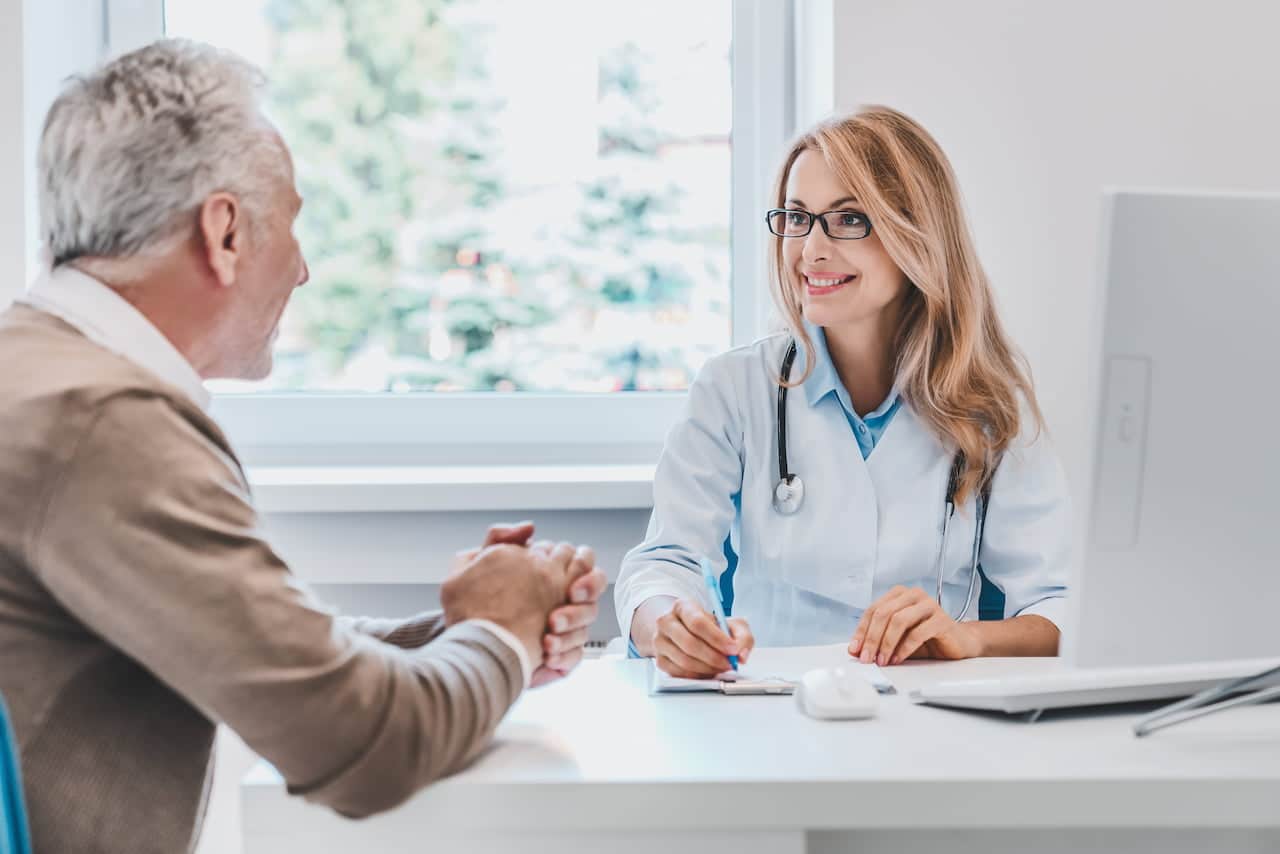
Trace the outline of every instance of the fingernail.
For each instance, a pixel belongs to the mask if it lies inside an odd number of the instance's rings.
[[[860,655],[860,659],[862,663],[870,663],[871,659],[870,650],[865,648]]]
[[[576,603],[582,603],[588,601],[588,590],[582,587],[580,587],[573,590],[572,595],[572,600]]]
[[[737,645],[733,644],[729,644],[726,650],[726,655],[737,655],[739,651]]]
[[[561,617],[557,617],[553,624],[556,631],[561,632],[565,631],[567,624],[566,618]]]
[[[885,661],[885,655],[880,653],[877,657],[876,662],[878,666],[884,666],[886,662]]]

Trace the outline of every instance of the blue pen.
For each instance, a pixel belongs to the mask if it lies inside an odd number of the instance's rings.
[[[700,563],[703,579],[709,591],[712,605],[712,611],[718,625],[727,635],[732,636],[727,625],[719,583],[711,568],[709,560],[703,556]],[[727,657],[733,670],[738,671],[738,656],[731,655]]]

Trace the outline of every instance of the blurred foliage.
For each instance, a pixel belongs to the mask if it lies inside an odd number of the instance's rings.
[[[657,168],[662,137],[653,124],[654,98],[644,79],[645,55],[632,43],[604,55],[600,69],[599,173],[583,183],[576,211],[550,211],[539,240],[514,241],[494,226],[510,192],[501,171],[491,119],[503,106],[484,69],[486,25],[479,16],[465,14],[468,0],[266,0],[271,41],[272,115],[292,148],[305,205],[297,229],[311,268],[311,281],[293,301],[293,335],[277,359],[277,383],[293,388],[358,387],[370,390],[564,388],[595,381],[603,388],[644,388],[640,373],[673,366],[683,385],[693,354],[643,340],[648,315],[656,309],[687,304],[694,275],[724,281],[727,308],[726,234],[682,230],[674,210],[681,193]],[[567,314],[587,320],[604,309],[635,311],[632,339],[584,342],[563,322]]]

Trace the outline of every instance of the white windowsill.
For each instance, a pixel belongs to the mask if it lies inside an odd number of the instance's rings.
[[[269,513],[406,512],[605,509],[651,509],[654,465],[546,465],[542,466],[515,466],[249,467],[248,474],[258,510]]]

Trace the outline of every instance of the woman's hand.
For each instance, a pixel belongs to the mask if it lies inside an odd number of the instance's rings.
[[[746,662],[754,646],[754,638],[745,620],[740,618],[730,618],[727,622],[730,634],[723,632],[717,625],[714,617],[697,602],[689,599],[680,599],[663,615],[657,619],[653,654],[658,667],[670,675],[685,678],[709,678],[732,669],[727,656],[737,655],[740,663]]]
[[[982,655],[982,642],[972,624],[954,621],[941,607],[937,601],[920,588],[896,586],[865,610],[849,645],[849,653],[865,663],[875,662],[880,665],[897,664],[909,658],[962,659]]]

